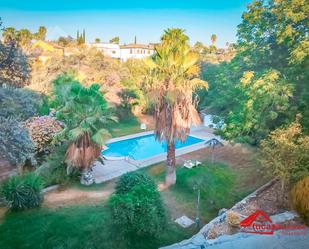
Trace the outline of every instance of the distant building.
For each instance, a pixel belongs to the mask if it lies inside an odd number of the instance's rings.
[[[34,58],[36,58],[44,64],[46,61],[50,60],[52,56],[56,54],[60,56],[63,56],[65,52],[64,53],[64,48],[56,44],[48,43],[41,40],[38,40],[34,42],[31,47],[31,56]]]
[[[125,61],[132,58],[135,59],[140,59],[151,56],[154,52],[154,46],[150,45],[136,44],[127,44],[129,45],[124,45],[120,46],[120,59],[121,61]]]
[[[124,62],[125,61],[132,58],[135,59],[141,59],[150,56],[154,53],[154,46],[152,45],[135,44],[121,45],[109,43],[91,43],[87,45],[89,46],[87,47],[94,47],[101,51],[103,54],[112,58],[116,58],[119,59]]]
[[[108,43],[92,43],[88,44],[88,47],[93,47],[97,49],[103,53],[105,55],[114,58],[120,58],[120,46],[118,44]]]

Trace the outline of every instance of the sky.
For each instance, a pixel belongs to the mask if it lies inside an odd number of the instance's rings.
[[[99,38],[105,42],[116,36],[120,36],[120,43],[124,44],[132,43],[136,35],[138,43],[143,43],[158,42],[164,30],[168,28],[174,27],[185,29],[187,34],[190,38],[191,44],[200,41],[207,45],[211,43],[210,38],[211,34],[217,34],[217,47],[224,47],[227,42],[236,42],[237,25],[241,22],[241,16],[250,0],[156,0],[152,1],[142,0],[134,0],[118,1],[112,0],[108,1],[104,0],[45,0],[41,1],[31,0],[26,1],[22,0],[0,0],[0,15],[4,27],[8,27],[12,26],[18,29],[27,28],[34,32],[41,26],[45,26],[48,30],[47,39],[55,39],[61,36],[70,35],[75,38],[77,30],[81,31],[85,29],[87,42],[93,42],[95,38]]]

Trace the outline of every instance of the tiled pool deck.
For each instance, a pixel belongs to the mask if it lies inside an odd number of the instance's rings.
[[[122,174],[155,164],[166,160],[166,152],[152,157],[147,158],[143,160],[134,160],[127,157],[117,158],[108,158],[108,160],[104,160],[104,165],[98,162],[97,161],[93,168],[93,172],[95,179],[95,183],[101,183],[113,179],[122,175]],[[201,149],[205,147],[205,142],[213,138],[221,139],[211,133],[210,129],[209,129],[202,126],[191,129],[190,136],[196,137],[205,140],[205,141],[188,146],[182,148],[176,149],[176,156],[178,156],[192,152]],[[126,136],[110,139],[108,143],[120,141],[126,139],[142,136],[152,134],[154,131],[146,131],[148,132],[143,132]]]

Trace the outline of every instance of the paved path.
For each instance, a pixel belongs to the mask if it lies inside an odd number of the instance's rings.
[[[105,164],[103,166],[101,163],[97,162],[93,168],[93,174],[95,179],[95,183],[102,183],[120,176],[125,173],[132,171],[134,171],[138,169],[138,167],[124,160],[119,160],[115,161],[104,161]]]
[[[95,183],[102,183],[120,176],[125,173],[136,170],[140,168],[146,167],[163,161],[166,159],[166,153],[162,153],[162,154],[142,160],[136,161],[129,158],[124,158],[109,160],[105,160],[103,166],[100,162],[96,162],[93,168],[93,172],[95,179]],[[216,136],[211,133],[211,130],[201,126],[193,129],[190,134],[191,136],[195,136],[204,140],[208,140]],[[176,150],[176,156],[178,156],[198,150],[205,147],[204,142],[184,147]],[[114,142],[122,140],[154,133],[150,131],[141,133],[134,134],[118,138],[113,138],[108,142]]]

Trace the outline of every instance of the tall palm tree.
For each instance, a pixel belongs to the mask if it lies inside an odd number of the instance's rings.
[[[111,121],[115,121],[115,119],[108,108],[107,103],[99,90],[99,85],[95,84],[92,85],[88,88],[84,87],[77,81],[76,81],[67,75],[63,75],[54,80],[54,105],[58,110],[56,113],[56,117],[65,123],[66,127],[60,135],[70,141],[66,154],[65,160],[68,166],[76,167],[82,170],[87,170],[95,159],[96,160],[100,155],[103,146],[106,140],[109,136],[109,132],[106,128],[110,120]]]
[[[216,45],[215,44],[217,40],[217,38],[216,34],[212,34],[211,37],[211,41],[212,45]]]
[[[175,184],[176,180],[175,143],[178,140],[185,141],[190,131],[191,124],[198,124],[200,119],[195,107],[197,101],[193,97],[194,90],[200,87],[208,87],[207,83],[198,78],[199,74],[198,55],[191,50],[189,43],[189,38],[184,34],[184,30],[180,29],[167,29],[161,39],[161,44],[157,45],[155,55],[150,59],[146,61],[147,68],[146,85],[150,99],[152,100],[155,106],[154,116],[155,120],[155,133],[158,140],[167,142],[167,170],[165,182],[167,186]]]

